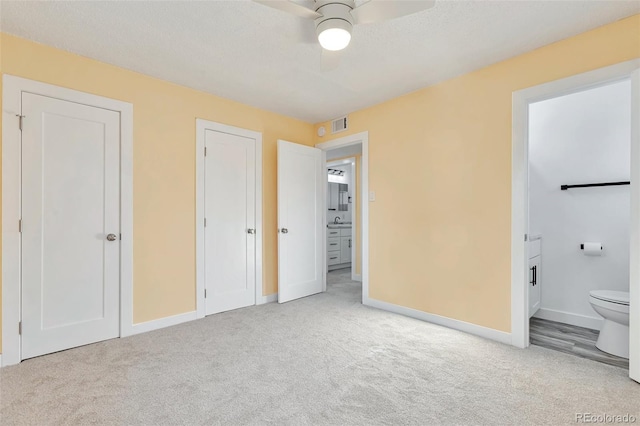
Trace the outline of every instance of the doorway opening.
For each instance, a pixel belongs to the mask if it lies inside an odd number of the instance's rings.
[[[325,291],[344,298],[350,298],[364,302],[368,297],[368,278],[366,268],[367,257],[365,253],[368,239],[368,188],[367,184],[368,168],[368,136],[365,132],[317,145],[324,152],[326,189],[324,222],[326,248],[324,265],[326,272]]]
[[[536,345],[628,369],[628,347],[630,198],[629,185],[623,185],[630,180],[630,80],[624,80],[529,104],[528,158],[529,180],[529,293],[530,343]],[[603,325],[610,315],[600,309],[612,309],[621,335],[608,334]]]
[[[640,171],[640,119],[640,82],[639,61],[632,61],[515,92],[513,97],[512,244],[512,345],[524,348],[533,344],[628,369],[631,379],[640,380],[640,347],[637,337],[639,327],[638,314],[640,255],[638,244],[640,239],[638,175]]]
[[[328,151],[326,164],[327,186],[326,208],[327,212],[327,239],[326,243],[327,291],[337,293],[341,295],[360,298],[362,293],[361,286],[361,221],[357,218],[361,210],[361,200],[357,193],[360,185],[361,159],[361,144],[350,146],[353,156],[344,157],[344,147]]]

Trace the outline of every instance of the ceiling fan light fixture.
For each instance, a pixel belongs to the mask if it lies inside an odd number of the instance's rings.
[[[344,49],[349,45],[351,38],[352,23],[339,19],[328,19],[319,24],[317,28],[318,41],[323,48],[330,51],[338,51]]]

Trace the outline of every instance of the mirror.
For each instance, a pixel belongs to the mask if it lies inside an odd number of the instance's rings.
[[[335,183],[331,182],[330,181],[328,191],[328,211],[348,211],[348,184]]]

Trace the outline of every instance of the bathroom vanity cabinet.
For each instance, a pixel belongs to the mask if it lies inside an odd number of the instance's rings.
[[[528,282],[529,304],[529,318],[533,316],[540,308],[541,300],[541,240],[539,238],[529,242],[529,267]]]
[[[332,270],[349,267],[351,264],[351,248],[353,243],[352,236],[352,231],[351,227],[343,227],[341,228],[329,228],[327,231],[327,264],[328,270]]]

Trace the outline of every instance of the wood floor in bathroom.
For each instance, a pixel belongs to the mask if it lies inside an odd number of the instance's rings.
[[[530,343],[539,346],[589,359],[622,368],[629,369],[629,364],[628,360],[605,353],[595,347],[598,335],[598,331],[576,326],[535,318],[530,318]]]

